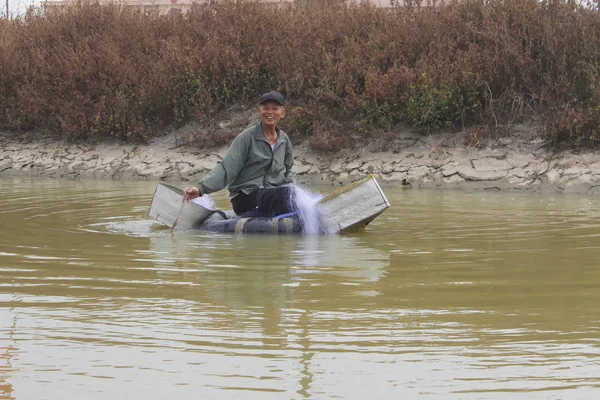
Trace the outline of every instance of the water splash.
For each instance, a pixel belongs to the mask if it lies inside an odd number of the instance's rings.
[[[321,221],[322,211],[319,201],[323,197],[322,195],[313,193],[296,185],[292,185],[293,191],[293,198],[295,202],[295,209],[298,211],[299,217],[303,227],[303,234],[310,235],[319,234],[323,232]]]

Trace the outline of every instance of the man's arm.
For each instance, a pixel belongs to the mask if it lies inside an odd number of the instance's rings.
[[[292,167],[294,162],[293,157],[293,148],[291,142],[288,137],[286,144],[286,152],[285,156],[284,163],[286,169],[285,173],[286,183],[291,183],[293,182],[293,178]]]
[[[243,167],[247,156],[248,150],[247,135],[239,135],[235,138],[222,161],[218,162],[211,172],[200,181],[197,187],[200,191],[200,195],[209,194],[223,189],[229,185],[237,176]]]

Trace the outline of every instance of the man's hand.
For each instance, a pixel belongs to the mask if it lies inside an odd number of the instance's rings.
[[[184,189],[184,201],[189,201],[201,196],[200,190],[196,187],[188,187]]]

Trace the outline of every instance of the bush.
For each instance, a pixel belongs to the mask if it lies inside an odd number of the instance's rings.
[[[119,138],[142,142],[170,125],[182,125],[191,120],[207,121],[233,104],[255,100],[260,93],[272,89],[282,91],[294,104],[303,104],[303,111],[288,116],[292,130],[322,150],[352,143],[344,138],[366,136],[374,129],[388,130],[398,122],[407,122],[422,130],[448,129],[476,124],[504,125],[534,115],[548,119],[548,135],[555,140],[595,143],[595,122],[600,99],[598,81],[600,58],[600,20],[598,11],[567,1],[508,0],[474,1],[468,0],[431,7],[399,7],[389,10],[362,5],[344,5],[334,0],[329,7],[272,8],[253,3],[223,1],[195,7],[186,14],[152,15],[114,5],[77,3],[55,13],[31,13],[15,21],[0,20],[0,127],[12,130],[48,130],[70,138]]]
[[[477,99],[477,91],[471,87],[464,87],[453,85],[443,85],[439,88],[431,87],[427,84],[422,84],[418,86],[412,86],[409,92],[409,97],[406,109],[406,118],[411,122],[413,126],[418,127],[425,131],[447,129],[452,128],[462,123],[462,125],[475,114],[479,106]]]
[[[374,101],[364,101],[362,108],[362,114],[363,116],[359,123],[362,131],[368,132],[375,129],[391,129],[399,120],[399,113],[396,109],[396,104],[390,104],[389,102],[385,101],[378,103]]]
[[[309,109],[302,107],[292,107],[286,117],[287,120],[285,126],[287,132],[294,138],[308,138],[314,133],[314,118],[313,114]]]

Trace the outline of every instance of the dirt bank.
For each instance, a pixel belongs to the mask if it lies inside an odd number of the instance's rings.
[[[410,189],[427,188],[581,193],[592,195],[600,194],[600,156],[591,152],[551,151],[545,147],[543,141],[527,128],[516,129],[511,136],[479,143],[475,146],[465,145],[457,134],[423,136],[407,133],[388,143],[374,142],[357,150],[331,155],[314,155],[301,143],[296,143],[294,172],[300,183],[319,182],[338,186],[370,173],[375,174],[382,183]],[[118,143],[74,144],[42,136],[30,136],[17,139],[0,134],[0,176],[37,176],[53,178],[83,178],[169,180],[194,183],[207,173],[224,155],[226,148],[212,151],[202,151],[183,145],[180,131],[152,140],[147,146]],[[373,151],[384,147],[387,151]]]

